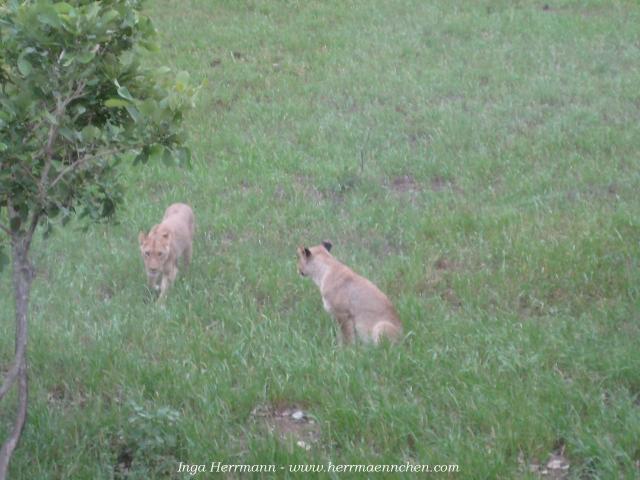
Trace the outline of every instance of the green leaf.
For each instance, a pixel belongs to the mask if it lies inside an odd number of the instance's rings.
[[[139,123],[142,117],[141,116],[137,109],[132,105],[127,105],[125,108],[135,123]]]
[[[86,64],[90,62],[94,59],[95,55],[95,51],[85,51],[87,52],[82,52],[78,54],[75,56],[76,60],[82,64]]]
[[[56,204],[55,203],[50,205],[49,206],[46,211],[48,218],[55,218],[60,212],[60,207]],[[49,224],[48,219],[46,219],[44,224]],[[49,226],[46,227],[49,228]]]
[[[58,125],[58,121],[54,115],[47,111],[46,112],[45,110],[44,115],[50,123],[54,125]]]
[[[114,10],[108,10],[102,17],[102,22],[104,23],[108,23],[119,16],[118,12]]]
[[[119,96],[128,100],[132,101],[134,100],[127,88],[124,86],[120,86],[117,90],[117,92]]]
[[[38,21],[46,25],[50,26],[54,28],[58,28],[61,26],[61,22],[59,18],[58,13],[52,6],[48,5],[39,5],[41,12],[37,16]]]
[[[133,164],[136,165],[139,163],[147,164],[149,157],[149,148],[145,146],[135,158]]]
[[[138,108],[141,113],[146,116],[153,116],[157,108],[157,104],[154,100],[150,99],[146,99],[138,104]]]
[[[85,113],[87,109],[82,105],[79,104],[73,107],[74,114],[73,117],[73,121],[74,121],[84,113]]]
[[[180,71],[177,75],[176,77],[177,81],[181,82],[186,84],[189,83],[190,76],[188,72],[186,71]]]
[[[91,3],[86,12],[87,18],[91,20],[95,18],[98,14],[100,11],[101,7],[99,2],[98,2]]]
[[[81,133],[81,137],[82,141],[89,143],[100,137],[101,131],[96,127],[92,125],[88,125],[82,129]]]
[[[149,158],[152,162],[156,162],[160,160],[163,153],[164,148],[162,145],[156,144],[152,146],[151,146],[149,150]]]
[[[18,69],[22,75],[26,77],[31,73],[33,68],[32,67],[31,63],[25,58],[25,53],[23,52],[18,59],[17,63]]]
[[[75,60],[75,56],[71,54],[70,55],[66,55],[63,57],[64,61],[62,63],[63,66],[66,67],[70,66]]]
[[[169,148],[165,148],[163,154],[162,159],[164,164],[169,167],[175,166],[175,162],[171,151]]]
[[[108,108],[113,108],[126,107],[130,105],[130,102],[117,98],[110,98],[104,102],[104,105]]]
[[[62,127],[59,129],[59,133],[66,139],[72,142],[74,142],[79,139],[79,133],[67,127]]]
[[[68,14],[74,10],[72,6],[69,4],[65,2],[58,2],[53,5],[57,13],[64,14]]]

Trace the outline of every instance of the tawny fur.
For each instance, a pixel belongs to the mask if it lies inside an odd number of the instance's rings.
[[[139,243],[147,275],[149,287],[160,291],[159,300],[164,299],[168,289],[174,282],[178,272],[178,260],[182,256],[185,268],[190,265],[192,254],[192,245],[195,226],[195,221],[193,211],[187,204],[176,203],[169,206],[166,210],[162,222],[152,227],[148,235],[143,232],[139,233]]]
[[[352,343],[356,337],[366,343],[378,344],[383,337],[396,342],[402,335],[402,325],[394,307],[385,294],[370,281],[354,272],[331,255],[328,250],[332,247],[328,241],[311,248],[299,247],[297,252],[298,258],[298,270],[301,275],[310,277],[319,288],[325,309],[333,316],[340,327],[344,344]]]

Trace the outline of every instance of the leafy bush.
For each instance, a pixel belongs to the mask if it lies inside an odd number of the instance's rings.
[[[127,425],[118,432],[116,445],[117,451],[116,474],[121,477],[134,477],[141,474],[143,478],[155,477],[168,474],[175,471],[175,467],[179,445],[179,437],[177,429],[180,416],[179,412],[168,407],[162,407],[154,411],[148,411],[142,406],[132,403],[131,407],[133,411],[128,420]]]

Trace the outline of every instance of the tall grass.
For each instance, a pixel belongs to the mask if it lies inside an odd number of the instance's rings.
[[[533,465],[544,465],[554,451],[570,463],[569,478],[632,478],[640,475],[640,272],[640,69],[640,7],[633,1],[480,2],[364,1],[345,2],[157,0],[146,5],[160,32],[161,52],[153,61],[189,71],[194,80],[205,82],[195,112],[187,119],[194,157],[192,170],[177,170],[158,165],[122,170],[128,193],[118,223],[91,227],[84,235],[76,224],[33,246],[39,273],[32,299],[30,349],[31,400],[28,425],[11,467],[12,478],[187,478],[177,465],[217,462],[253,464],[358,463],[459,464],[458,478],[534,478]],[[295,247],[331,238],[335,256],[378,284],[397,305],[408,336],[400,346],[341,348],[315,285],[296,275]],[[198,221],[192,269],[181,273],[164,306],[155,303],[147,290],[136,235],[159,221],[166,206],[177,200],[192,204]],[[317,421],[317,437],[307,450],[281,436],[268,420],[252,414],[258,406],[301,408]],[[0,279],[0,367],[11,359],[13,311],[8,271]],[[0,434],[6,433],[11,412],[6,401],[0,414]]]

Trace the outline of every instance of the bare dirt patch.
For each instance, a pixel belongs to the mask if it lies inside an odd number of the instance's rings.
[[[522,452],[518,455],[518,462],[522,470],[526,470],[542,479],[559,480],[565,480],[569,475],[570,463],[564,453],[565,447],[564,443],[559,443],[551,454],[546,462],[541,462],[534,458],[529,462],[526,461]]]
[[[284,201],[287,197],[287,193],[283,185],[277,185],[277,186],[273,194],[274,199],[278,201]]]
[[[523,293],[517,297],[517,309],[520,315],[525,318],[532,317],[539,317],[545,315],[547,312],[546,303],[531,294]]]
[[[322,192],[314,185],[310,177],[302,174],[299,174],[294,177],[295,180],[293,185],[294,185],[295,190],[299,192],[303,195],[311,200],[318,202],[324,200],[324,196]]]
[[[445,301],[452,307],[458,308],[462,306],[462,301],[459,297],[454,289],[448,286],[445,290],[440,293],[440,297]]]
[[[104,302],[111,300],[115,294],[115,292],[112,286],[106,284],[102,284],[98,289],[97,295],[100,300]]]
[[[435,191],[441,191],[446,189],[449,187],[450,183],[448,180],[441,176],[436,176],[431,179],[430,184],[432,190]]]
[[[319,184],[311,177],[303,174],[298,174],[294,176],[293,188],[298,192],[310,200],[315,202],[328,201],[338,204],[342,203],[346,197],[356,192],[359,187],[362,183],[362,179],[358,173],[352,169],[345,169],[343,172],[339,173],[332,179],[328,181],[324,181]]]
[[[115,478],[124,478],[128,477],[133,463],[133,451],[127,447],[123,447],[119,452],[117,457],[116,464],[114,467]]]
[[[419,193],[427,188],[434,192],[444,192],[463,193],[463,190],[456,184],[454,180],[438,175],[431,177],[427,185],[421,183],[413,176],[409,174],[405,174],[393,178],[390,183],[387,184],[387,188],[398,194],[409,194],[414,195]]]
[[[440,175],[436,175],[430,179],[430,187],[432,191],[437,192],[450,191],[456,193],[463,193],[462,188],[457,185],[453,179],[449,179]]]
[[[394,178],[389,186],[394,192],[399,193],[409,193],[420,192],[422,189],[421,185],[418,183],[412,175],[402,175]]]
[[[231,109],[231,102],[220,99],[216,99],[213,103],[214,110],[221,111],[230,111]]]
[[[564,198],[569,201],[590,200],[616,201],[620,199],[620,196],[624,194],[622,185],[617,182],[608,183],[599,185],[597,184],[590,184],[582,188],[570,190],[564,193]]]
[[[391,255],[395,256],[405,252],[405,247],[399,235],[392,234],[388,235],[383,235],[375,229],[362,229],[350,232],[338,239],[329,239],[333,241],[334,247],[339,247],[343,249],[356,245],[360,248],[367,251],[376,256],[387,256]]]
[[[82,389],[73,390],[66,384],[56,384],[49,389],[47,393],[47,401],[49,405],[61,407],[83,407],[87,401],[87,396]]]
[[[281,404],[279,405],[259,405],[254,408],[251,413],[251,417],[257,422],[263,424],[269,432],[276,435],[283,442],[293,442],[296,446],[305,450],[310,450],[320,439],[320,426],[315,418],[306,411],[295,404]]]
[[[445,257],[440,257],[434,262],[434,266],[436,270],[447,271],[453,271],[458,270],[460,266],[457,262],[452,260]]]
[[[435,261],[432,268],[427,268],[422,281],[417,282],[414,287],[414,290],[417,295],[423,297],[438,297],[448,304],[452,308],[459,308],[463,306],[463,302],[454,287],[452,280],[452,272],[462,268],[462,265],[452,260],[441,257]]]
[[[546,3],[540,8],[545,12],[561,15],[574,16],[579,16],[583,18],[590,18],[600,16],[606,16],[609,12],[606,4],[583,5],[579,4],[573,5],[551,5]]]

